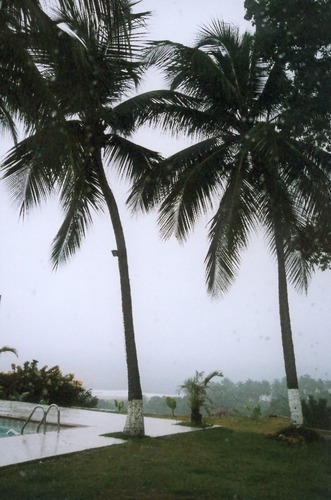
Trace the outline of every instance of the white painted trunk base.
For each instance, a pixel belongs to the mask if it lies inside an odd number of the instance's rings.
[[[303,424],[303,418],[301,401],[300,394],[298,389],[288,389],[288,397],[291,423],[298,426]]]
[[[145,435],[144,425],[143,408],[143,400],[132,400],[128,402],[128,406],[126,422],[124,428],[123,433],[136,437]]]

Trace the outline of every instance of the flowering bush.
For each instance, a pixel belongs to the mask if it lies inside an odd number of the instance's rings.
[[[74,374],[63,375],[58,365],[50,368],[46,365],[40,369],[38,366],[38,361],[34,360],[31,362],[26,361],[22,367],[12,363],[12,372],[0,373],[0,398],[10,400],[19,400],[29,402],[45,404],[56,404],[62,406],[96,407],[98,402],[97,398],[92,396],[91,391],[84,389],[82,381],[74,379]]]

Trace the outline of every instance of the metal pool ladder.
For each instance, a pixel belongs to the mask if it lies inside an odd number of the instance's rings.
[[[39,433],[39,431],[42,424],[43,426],[43,430],[44,434],[46,431],[46,424],[47,416],[49,412],[52,408],[55,408],[57,412],[57,432],[61,431],[60,430],[60,411],[59,407],[55,404],[51,404],[46,410],[42,405],[36,405],[23,425],[21,429],[21,435],[23,435],[24,431],[25,428],[30,421],[36,410],[41,409],[43,413],[43,416],[37,427],[37,433]]]

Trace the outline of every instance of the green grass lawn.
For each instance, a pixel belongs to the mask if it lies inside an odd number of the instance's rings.
[[[0,468],[0,496],[2,500],[11,499],[60,499],[76,500],[83,499],[170,499],[174,498],[189,499],[252,499],[313,500],[331,498],[331,479],[330,472],[331,442],[315,443],[291,446],[279,441],[266,439],[263,432],[273,432],[283,426],[284,422],[272,419],[253,420],[240,418],[222,420],[224,427],[211,428],[180,435],[132,440],[123,444],[30,463]]]

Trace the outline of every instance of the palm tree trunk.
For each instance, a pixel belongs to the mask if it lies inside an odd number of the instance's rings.
[[[124,428],[124,432],[132,436],[144,436],[143,402],[135,340],[131,291],[129,276],[129,271],[126,246],[123,229],[116,201],[112,191],[108,183],[102,163],[101,153],[100,149],[95,155],[100,186],[104,196],[109,212],[113,228],[117,246],[117,252],[120,280],[125,341],[127,366],[128,384],[128,413],[126,423]]]
[[[288,292],[286,272],[284,246],[281,223],[275,220],[275,242],[278,267],[278,280],[279,302],[279,308],[282,340],[288,395],[291,422],[295,425],[303,425],[302,407],[299,390],[293,341],[289,308]]]

